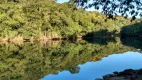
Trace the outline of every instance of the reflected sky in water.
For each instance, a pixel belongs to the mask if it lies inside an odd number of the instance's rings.
[[[127,53],[119,54],[114,54],[104,58],[103,57],[101,61],[93,62],[88,62],[84,64],[80,65],[77,66],[80,68],[79,73],[73,74],[72,74],[68,71],[59,72],[58,74],[54,75],[52,74],[48,75],[41,79],[42,80],[95,80],[97,78],[102,78],[103,75],[104,77],[104,75],[113,73],[115,71],[122,71],[126,69],[138,69],[142,68],[142,63],[141,65],[142,59],[142,53],[136,52],[125,52]]]

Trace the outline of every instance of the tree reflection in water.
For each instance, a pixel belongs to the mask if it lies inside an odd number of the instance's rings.
[[[83,64],[89,61],[93,61],[93,62],[101,60],[101,59],[110,55],[114,53],[122,53],[128,51],[137,51],[137,47],[136,47],[132,45],[127,45],[127,43],[123,43],[119,38],[115,38],[115,41],[112,42],[107,40],[107,44],[100,44],[100,43],[96,41],[94,44],[90,43],[86,41],[77,41],[73,42],[69,41],[55,42],[50,42],[42,43],[44,42],[38,43],[28,43],[18,44],[10,43],[6,44],[2,43],[0,45],[0,79],[5,80],[10,79],[10,80],[14,79],[25,80],[37,80],[49,74],[56,74],[60,71],[69,70],[72,74],[80,72],[79,71],[79,67],[76,67],[80,64]],[[101,39],[97,41],[103,41]]]

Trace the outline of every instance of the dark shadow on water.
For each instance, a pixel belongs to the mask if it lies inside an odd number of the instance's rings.
[[[133,47],[138,49],[142,49],[142,22],[138,22],[136,23],[131,25],[123,26],[121,29],[120,33],[118,34],[117,35],[117,31],[113,30],[115,31],[110,32],[106,29],[103,29],[99,31],[95,32],[91,32],[84,36],[83,35],[83,39],[90,43],[95,44],[106,45],[110,42],[114,42],[114,43],[118,41],[114,38],[116,37],[120,37],[121,41],[122,44],[128,46]]]
[[[109,32],[107,29],[105,29],[95,32],[91,32],[84,36],[83,35],[83,39],[90,43],[94,44],[107,45],[109,41],[110,42],[116,42],[115,39],[115,37],[113,37],[117,35],[116,32],[116,31]]]
[[[139,49],[141,49],[142,51],[142,22],[138,22],[140,23],[135,23],[135,24],[122,27],[121,31],[120,35],[121,33],[121,40],[122,44],[128,46],[133,47]]]
[[[122,38],[125,37],[142,37],[142,22],[138,22],[140,23],[136,23],[132,25],[125,26],[121,28],[121,32],[120,33]]]
[[[142,50],[142,38],[140,37],[124,37],[126,38],[121,38],[121,40],[122,44],[127,46],[134,47],[134,48]]]
[[[106,45],[110,42],[116,42],[115,38],[105,38],[97,37],[99,38],[95,37],[97,38],[91,38],[93,39],[87,38],[85,38],[83,39],[90,43],[95,44]]]

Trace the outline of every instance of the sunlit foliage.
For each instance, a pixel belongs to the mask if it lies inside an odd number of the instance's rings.
[[[19,36],[22,38],[35,38],[35,39],[43,37],[43,36],[49,38],[53,38],[70,37],[81,36],[85,35],[89,32],[94,32],[98,31],[102,29],[106,29],[110,32],[116,30],[118,34],[124,25],[128,25],[132,24],[130,21],[130,19],[126,19],[122,17],[117,17],[114,19],[108,19],[108,16],[106,15],[101,14],[97,12],[88,12],[83,9],[79,8],[77,8],[70,3],[66,3],[60,4],[57,3],[53,0],[3,0],[5,1],[1,1],[0,8],[0,38],[3,38],[12,39],[15,37]]]

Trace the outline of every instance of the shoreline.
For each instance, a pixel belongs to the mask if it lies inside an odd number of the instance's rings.
[[[17,36],[19,37],[9,38],[0,38],[0,42],[36,42],[49,41],[54,41],[67,40],[77,40],[90,39],[102,38],[107,39],[118,37],[123,38],[131,37],[135,37],[142,38],[142,36],[124,36],[126,37],[119,35],[115,35],[113,36],[91,36],[93,37],[87,36],[86,37],[82,36],[70,37],[55,37],[51,38],[50,36],[50,38],[46,37],[35,38],[31,37],[32,38],[25,38],[21,37]]]
[[[64,38],[66,37],[63,38],[59,37],[49,38],[45,37],[37,38],[25,38],[19,37],[21,38],[17,37],[14,37],[16,38],[2,38],[1,37],[0,42],[40,42],[44,41],[42,42],[47,41],[54,41],[67,40],[82,40],[82,37],[68,38],[70,37],[66,38],[68,37]]]

